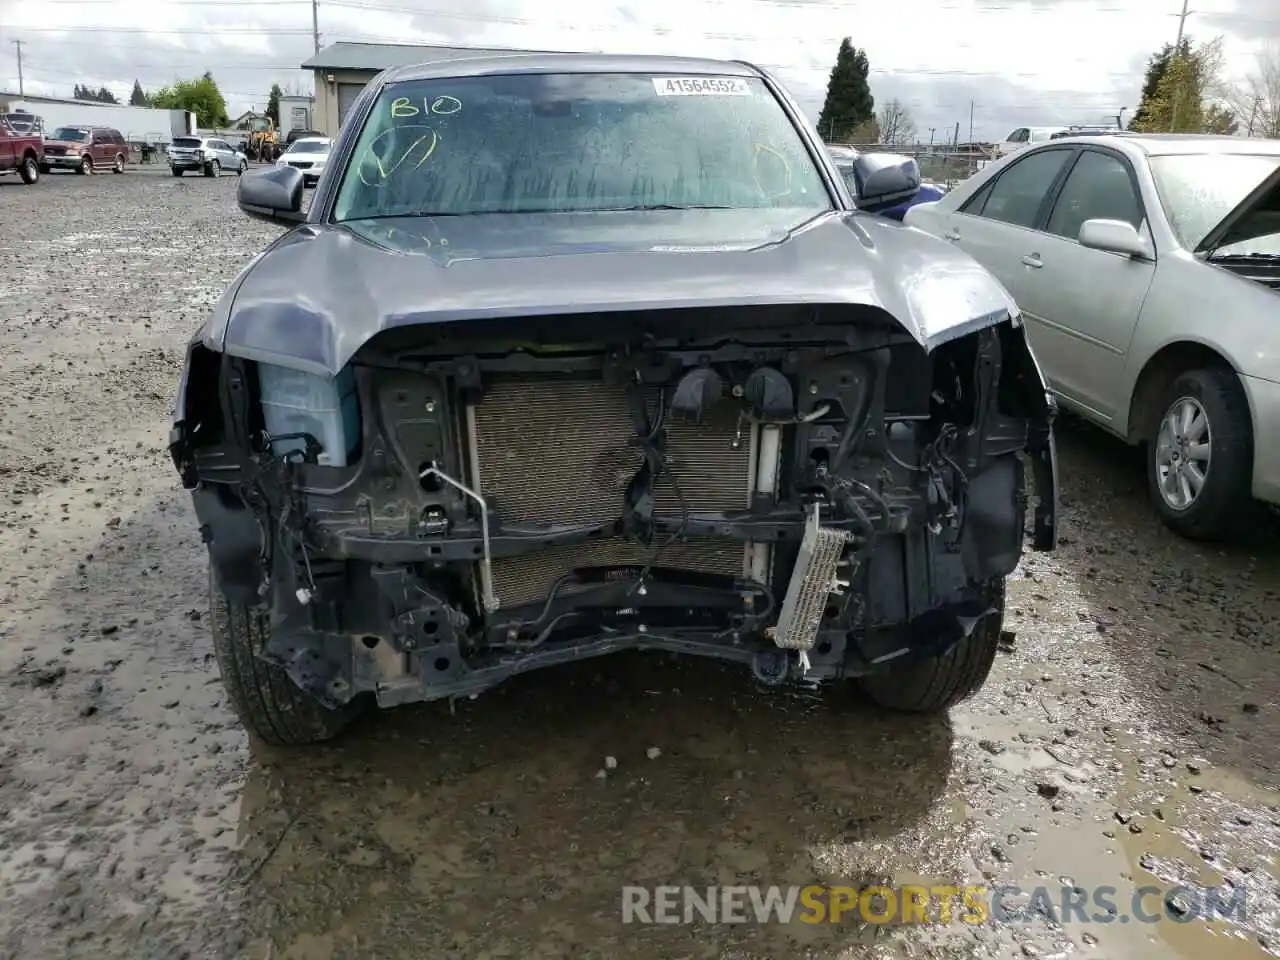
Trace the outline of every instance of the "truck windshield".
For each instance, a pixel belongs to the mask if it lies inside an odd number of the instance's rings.
[[[51,139],[65,141],[82,142],[88,139],[88,133],[86,130],[66,127],[60,127],[55,130]]]
[[[677,77],[628,74],[521,74],[409,81],[387,86],[373,105],[340,183],[334,217],[338,221],[390,216],[623,210],[696,207],[798,209],[815,212],[832,208],[830,195],[801,135],[771,91],[759,79],[736,76]]]

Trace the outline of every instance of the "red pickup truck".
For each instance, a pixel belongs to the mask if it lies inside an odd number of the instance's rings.
[[[44,145],[41,131],[28,122],[30,118],[23,115],[20,121],[13,115],[0,113],[0,175],[16,172],[25,184],[33,184],[38,181],[44,160]]]

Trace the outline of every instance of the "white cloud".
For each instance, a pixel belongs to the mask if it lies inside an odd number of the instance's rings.
[[[820,108],[830,67],[842,35],[867,51],[877,100],[898,97],[911,107],[918,129],[948,138],[959,122],[961,139],[968,139],[971,103],[975,137],[993,139],[1021,124],[1100,121],[1123,107],[1136,108],[1145,58],[1176,35],[1178,5],[1175,0],[907,0],[875,5],[844,0],[653,0],[554,6],[529,0],[320,0],[321,41],[365,39],[620,52],[688,54],[749,59],[775,70],[814,117]],[[149,88],[212,69],[235,114],[251,104],[261,107],[272,82],[294,89],[309,89],[311,77],[295,67],[312,52],[310,4],[303,0],[46,0],[37,4],[0,0],[0,37],[23,40],[26,90],[67,96],[75,82],[109,86],[123,100],[136,76]],[[1231,72],[1250,69],[1253,49],[1268,37],[1280,36],[1280,10],[1272,0],[1196,0],[1186,28],[1195,39],[1223,33]],[[17,89],[17,70],[12,43],[0,50],[0,89]]]

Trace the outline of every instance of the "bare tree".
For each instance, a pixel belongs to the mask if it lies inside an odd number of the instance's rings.
[[[1258,53],[1254,69],[1245,79],[1244,83],[1230,99],[1239,119],[1240,127],[1250,135],[1280,139],[1280,44],[1272,44]]]
[[[914,142],[916,137],[915,125],[907,108],[899,99],[894,98],[882,106],[877,118],[881,143],[889,145],[902,145]]]

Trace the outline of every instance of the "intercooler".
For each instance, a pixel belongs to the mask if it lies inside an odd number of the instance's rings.
[[[481,402],[468,410],[473,482],[500,523],[605,524],[623,515],[626,488],[643,463],[626,387],[593,380],[541,379],[494,381]],[[661,476],[654,490],[655,513],[678,521],[686,507],[690,513],[741,509],[749,506],[754,484],[756,443],[751,423],[739,420],[740,403],[729,401],[712,408],[699,426],[667,418],[665,447],[668,476]],[[659,533],[650,547],[617,535],[573,546],[558,546],[492,561],[493,589],[502,607],[543,601],[558,578],[576,568],[645,565],[671,534]],[[739,577],[749,567],[749,545],[728,538],[688,538],[666,545],[657,560],[658,566]],[[657,388],[646,396],[651,422],[660,408]]]

